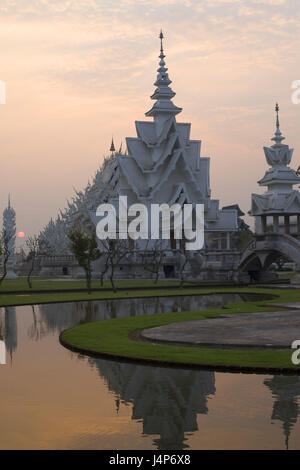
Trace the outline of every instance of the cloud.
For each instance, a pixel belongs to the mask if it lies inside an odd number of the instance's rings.
[[[299,76],[296,55],[300,45],[300,11],[294,0],[157,0],[26,0],[0,0],[1,79],[7,82],[8,104],[2,109],[3,115],[1,130],[2,155],[7,156],[3,179],[3,192],[14,192],[21,202],[25,193],[41,205],[41,216],[46,224],[48,213],[54,214],[70,194],[73,186],[83,187],[109,146],[112,130],[121,141],[127,135],[134,135],[134,119],[143,119],[143,113],[151,107],[150,97],[157,72],[159,48],[158,33],[163,27],[166,60],[176,97],[174,102],[184,109],[178,120],[192,121],[194,138],[202,138],[212,160],[212,185],[215,192],[221,187],[228,200],[237,196],[231,193],[235,180],[229,174],[224,182],[223,171],[224,151],[233,168],[239,163],[242,148],[244,156],[253,156],[254,142],[265,142],[273,132],[273,106],[277,99],[286,111],[285,128],[293,129],[294,145],[300,145],[298,128],[300,107],[291,104],[291,82]],[[265,163],[260,154],[256,164],[249,171],[254,182],[265,172]],[[241,192],[241,200],[248,201],[249,194],[256,190],[246,180]],[[19,210],[26,232],[32,231],[31,223],[26,219],[27,208],[23,207]],[[26,189],[34,172],[38,183],[35,188]],[[53,180],[57,188],[53,196]],[[47,161],[47,175],[44,169]]]

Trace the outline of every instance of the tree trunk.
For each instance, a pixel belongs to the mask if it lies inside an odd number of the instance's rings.
[[[184,271],[187,261],[185,261],[181,269],[180,276],[180,288],[183,288],[184,282]]]
[[[87,286],[88,294],[91,294],[91,267],[89,266],[86,270],[86,282]]]
[[[114,268],[111,266],[110,280],[114,293],[118,292],[117,291],[114,281]]]
[[[34,269],[34,263],[35,261],[33,257],[31,267],[29,272],[27,276],[27,282],[30,289],[32,288],[31,277],[32,273]]]

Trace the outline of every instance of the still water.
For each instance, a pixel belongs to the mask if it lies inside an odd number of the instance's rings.
[[[0,326],[5,337],[6,365],[0,365],[0,449],[208,449],[271,449],[300,449],[300,426],[299,422],[300,376],[279,376],[220,373],[209,371],[153,367],[85,357],[64,348],[59,344],[58,337],[61,330],[80,323],[124,316],[130,316],[158,312],[179,311],[219,307],[227,302],[242,301],[237,294],[216,294],[208,296],[187,296],[183,297],[84,302],[0,308]],[[243,300],[256,300],[252,297]]]

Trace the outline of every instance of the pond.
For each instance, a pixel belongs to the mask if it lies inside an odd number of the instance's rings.
[[[299,401],[300,397],[300,377],[221,373],[212,371],[164,368],[92,358],[69,351],[59,344],[58,336],[61,330],[80,323],[124,316],[130,316],[166,311],[179,311],[220,307],[225,303],[243,300],[237,294],[215,294],[203,296],[189,296],[166,298],[151,298],[85,302],[0,308],[0,327],[5,339],[6,365],[0,365],[0,449],[179,449],[282,449],[287,447],[295,449],[300,447]],[[251,297],[244,300],[258,300]]]

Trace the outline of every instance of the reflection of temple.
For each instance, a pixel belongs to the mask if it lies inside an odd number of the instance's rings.
[[[0,320],[1,330],[0,332],[3,336],[5,341],[6,349],[10,356],[12,361],[13,352],[17,349],[17,330],[16,307],[6,307],[1,311]]]
[[[225,294],[217,294],[194,296],[190,295],[186,296],[179,296],[143,298],[121,299],[67,303],[60,304],[58,309],[56,304],[45,304],[38,306],[39,314],[38,319],[33,310],[33,323],[29,337],[38,339],[47,334],[54,333],[78,324],[83,323],[103,320],[113,318],[123,318],[125,317],[159,313],[178,312],[201,310],[213,308],[219,308],[228,302],[238,302],[242,300],[240,294]]]
[[[286,448],[288,449],[288,443],[292,428],[296,424],[299,413],[299,406],[296,399],[300,396],[300,376],[273,376],[273,379],[265,379],[264,384],[272,391],[272,395],[275,399],[273,407],[272,420],[280,420],[282,423],[282,427],[284,431]]]
[[[89,358],[89,362],[97,368],[100,374],[107,382],[109,390],[113,391],[117,396],[116,404],[118,409],[120,402],[133,404],[132,420],[143,421],[143,434],[160,436],[153,441],[159,450],[178,450],[187,447],[185,443],[185,433],[195,432],[198,428],[197,423],[197,414],[208,414],[207,397],[215,394],[215,380],[213,372],[205,371],[197,371],[136,365]]]

